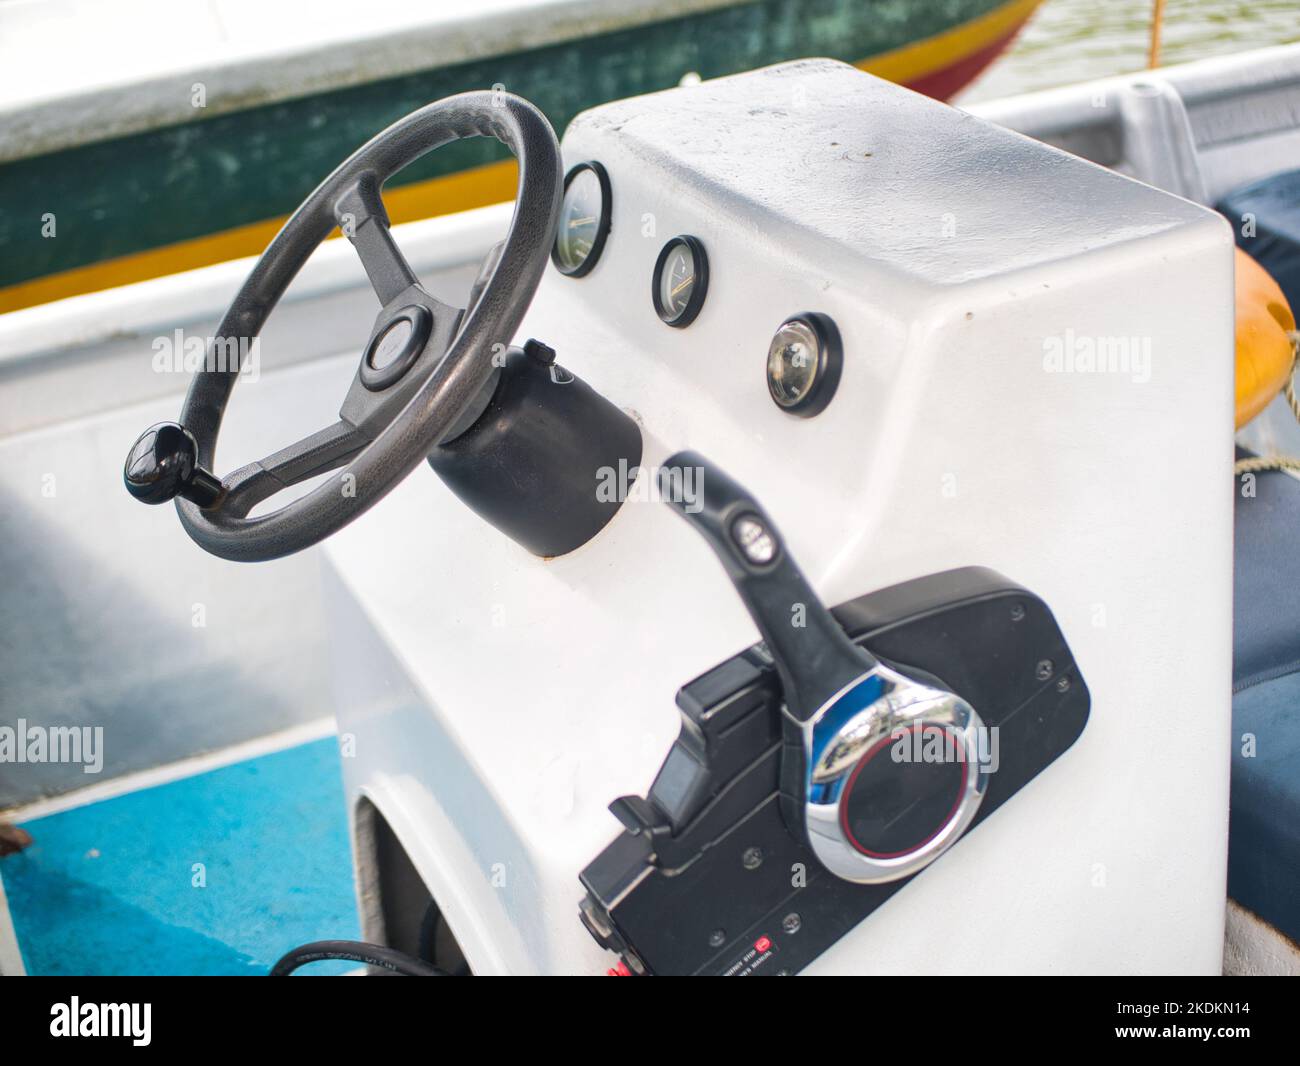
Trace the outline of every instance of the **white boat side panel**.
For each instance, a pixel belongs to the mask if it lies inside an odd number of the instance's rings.
[[[318,719],[330,709],[318,556],[308,553],[253,568],[225,562],[203,552],[182,533],[172,507],[144,508],[122,488],[122,464],[134,438],[152,423],[177,418],[180,397],[167,397],[0,440],[0,572],[5,573],[5,593],[0,598],[0,721],[102,728],[102,767],[92,774],[74,762],[24,764],[21,773],[0,773],[0,809],[79,789]],[[273,452],[336,417],[338,400],[350,380],[356,358],[349,354],[266,374],[257,383],[245,382],[229,412],[220,453],[234,467]]]
[[[0,316],[0,555],[8,586],[0,601],[0,718],[104,727],[105,765],[98,775],[84,775],[78,765],[45,764],[0,777],[0,809],[75,790],[91,791],[110,779],[256,738],[330,713],[317,552],[249,568],[202,553],[180,530],[172,507],[142,508],[122,487],[122,464],[133,440],[151,423],[176,419],[191,373],[161,355],[175,354],[174,336],[207,338],[253,261],[242,260]],[[259,349],[258,373],[239,382],[218,447],[218,470],[223,473],[273,452],[335,420],[378,305],[351,246],[331,240],[312,257],[271,318]],[[432,291],[463,305],[482,254],[502,235],[512,208],[509,204],[401,227],[401,245]]]
[[[840,66],[762,73],[602,109],[576,122],[564,141],[566,164],[599,158],[614,182],[614,224],[601,264],[581,281],[548,274],[521,333],[555,345],[563,363],[644,422],[647,464],[685,446],[700,450],[752,489],[778,521],[820,595],[831,603],[925,573],[971,564],[990,565],[1042,595],[1055,612],[1092,690],[1092,719],[1080,741],[994,817],[818,961],[813,972],[1216,972],[1221,964],[1226,853],[1231,623],[1232,240],[1221,218]],[[469,512],[425,469],[325,547],[344,593],[333,601],[342,730],[358,735],[357,758],[344,761],[349,793],[383,804],[393,778],[405,809],[440,812],[403,836],[436,893],[439,855],[472,853],[475,879],[504,867],[503,916],[453,903],[447,916],[470,956],[518,971],[599,972],[608,962],[577,921],[578,872],[619,830],[605,806],[618,795],[645,792],[677,731],[676,689],[757,637],[709,550],[662,504],[629,502],[593,542],[559,560],[536,560]],[[762,376],[768,340],[781,318],[804,309],[830,313],[844,335],[846,369],[834,403],[814,420],[789,419],[770,402]],[[650,272],[662,242],[682,231],[701,237],[711,257],[710,298],[687,330],[665,328],[649,305]],[[1054,372],[1044,355],[1082,340],[1130,339],[1151,361],[1119,373]],[[827,150],[832,147],[874,152],[870,165]],[[791,108],[796,80],[806,76],[805,111]]]
[[[1169,86],[1179,95],[1186,110],[1189,137],[1200,170],[1199,183],[1206,202],[1215,203],[1234,188],[1281,171],[1294,169],[1300,156],[1300,42],[1216,58],[971,105],[970,113],[1164,187],[1155,174],[1143,173],[1142,155],[1159,161],[1178,147],[1158,131],[1127,128],[1123,99],[1141,85]]]
[[[190,373],[167,371],[168,361],[157,357],[173,348],[177,329],[185,339],[212,337],[220,318],[257,259],[248,257],[144,282],[62,300],[0,315],[0,437],[163,396],[179,397],[190,382]],[[335,354],[350,342],[359,353],[378,305],[353,248],[344,240],[328,240],[314,253],[285,294],[262,334],[258,349],[261,372]],[[484,253],[506,232],[513,205],[502,204],[400,226],[402,251],[433,293],[463,304]],[[250,402],[241,389],[233,403]]]

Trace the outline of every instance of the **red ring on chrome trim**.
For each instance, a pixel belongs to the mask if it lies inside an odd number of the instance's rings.
[[[840,800],[840,825],[846,839],[860,853],[876,859],[893,859],[913,854],[921,850],[939,836],[952,822],[966,793],[969,774],[969,758],[963,756],[961,781],[953,805],[936,830],[924,840],[912,847],[901,851],[886,853],[872,851],[860,843],[853,834],[848,821],[848,804],[857,778],[863,767],[887,745],[897,738],[894,733],[882,739],[862,756],[852,772]],[[921,723],[908,726],[906,732],[934,730],[943,733],[943,727],[932,723]]]

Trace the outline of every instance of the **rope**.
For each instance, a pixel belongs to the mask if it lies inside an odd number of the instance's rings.
[[[1148,58],[1148,69],[1158,68],[1160,61],[1162,25],[1164,13],[1165,0],[1154,0],[1153,8],[1150,26],[1150,42]]]
[[[1300,459],[1281,456],[1255,457],[1238,461],[1234,467],[1234,476],[1239,476],[1243,474],[1270,471],[1292,471],[1300,473]],[[1286,385],[1283,391],[1292,412],[1300,422],[1300,398],[1297,394],[1296,381],[1297,372],[1300,371],[1300,331],[1291,331],[1289,335],[1293,348],[1293,365]]]

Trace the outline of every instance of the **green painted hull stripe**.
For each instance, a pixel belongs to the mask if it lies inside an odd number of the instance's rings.
[[[826,56],[854,62],[951,28],[996,8],[1002,0],[762,0],[751,3],[556,45],[278,103],[14,162],[0,169],[0,287],[214,233],[288,213],[351,151],[401,115],[446,95],[500,85],[537,103],[560,132],[577,113],[606,101],[673,87],[688,70],[708,79],[795,58]],[[478,138],[447,146],[404,171],[393,185],[425,180],[502,159],[504,149],[494,140]],[[46,214],[54,214],[54,238],[43,235]]]

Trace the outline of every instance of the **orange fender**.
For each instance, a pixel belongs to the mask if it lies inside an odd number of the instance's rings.
[[[1237,247],[1235,265],[1235,305],[1236,309],[1235,348],[1236,381],[1235,388],[1235,424],[1238,429],[1258,415],[1287,383],[1295,360],[1293,345],[1288,333],[1296,329],[1295,317],[1282,291],[1267,271],[1245,252]]]

